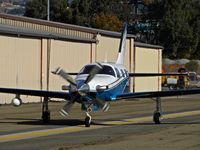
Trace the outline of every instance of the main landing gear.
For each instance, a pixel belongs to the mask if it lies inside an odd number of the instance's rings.
[[[161,116],[162,112],[161,102],[161,98],[159,97],[157,97],[155,101],[156,101],[156,110],[153,115],[153,120],[155,123],[156,124],[160,124],[161,122],[160,123],[160,118],[162,115]]]
[[[42,117],[43,123],[49,123],[50,119],[50,112],[48,108],[48,97],[44,97],[42,109]]]

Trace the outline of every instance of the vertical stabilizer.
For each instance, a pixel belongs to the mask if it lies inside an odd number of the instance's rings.
[[[125,51],[126,42],[127,32],[127,23],[124,23],[124,26],[121,36],[120,44],[118,54],[117,62],[115,63],[119,64],[123,64],[124,63]]]

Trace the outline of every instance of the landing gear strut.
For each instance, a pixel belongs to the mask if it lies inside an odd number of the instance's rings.
[[[161,115],[162,111],[161,103],[161,99],[162,98],[158,97],[156,99],[156,110],[153,115],[153,120],[155,123],[156,124],[160,124],[161,123],[160,120]]]
[[[85,125],[85,127],[90,127],[92,118],[90,114],[89,113],[93,110],[90,108],[88,108],[86,112]]]
[[[49,123],[50,119],[50,112],[48,108],[48,97],[44,97],[42,109],[42,117],[43,123]]]

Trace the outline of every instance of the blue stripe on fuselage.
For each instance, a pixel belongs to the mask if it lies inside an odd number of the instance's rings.
[[[114,98],[118,95],[123,93],[128,92],[127,89],[128,85],[129,86],[128,82],[128,78],[125,78],[125,79],[120,82],[120,83],[113,87],[103,91],[104,92],[96,92],[96,98],[103,100],[110,101],[114,100],[112,99]]]

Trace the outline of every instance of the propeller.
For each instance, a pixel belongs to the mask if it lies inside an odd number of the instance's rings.
[[[94,99],[94,101],[97,105],[98,103],[98,105],[104,112],[108,111],[110,107],[109,103],[101,100],[97,98],[98,99]]]
[[[60,76],[65,80],[69,82],[71,84],[69,90],[69,91],[72,95],[71,99],[66,103],[60,111],[60,113],[62,116],[66,116],[68,115],[71,108],[76,100],[83,96],[87,95],[88,92],[89,94],[90,89],[88,84],[95,76],[97,74],[103,69],[103,66],[99,63],[95,63],[94,67],[91,70],[84,83],[81,87],[78,88],[76,83],[74,79],[66,72],[61,68],[59,67],[54,71],[52,71],[52,73]],[[93,102],[99,105],[104,111],[107,111],[109,107],[108,103],[106,103],[100,100],[97,99],[92,101],[95,101]]]
[[[59,75],[64,79],[68,81],[69,83],[75,86],[77,86],[77,85],[74,79],[60,67],[59,67],[54,71],[51,72],[54,74]]]
[[[94,66],[90,72],[84,83],[86,84],[90,82],[95,76],[97,74],[103,69],[103,66],[99,63],[96,62]]]
[[[59,113],[64,117],[68,115],[71,109],[71,108],[75,102],[76,100],[77,99],[81,96],[78,94],[73,94],[73,95],[69,101],[64,105],[62,109],[60,109]]]
[[[74,103],[75,102],[69,101],[62,107],[64,108],[60,109],[59,113],[64,117],[68,115],[70,110],[71,110],[71,108]]]

